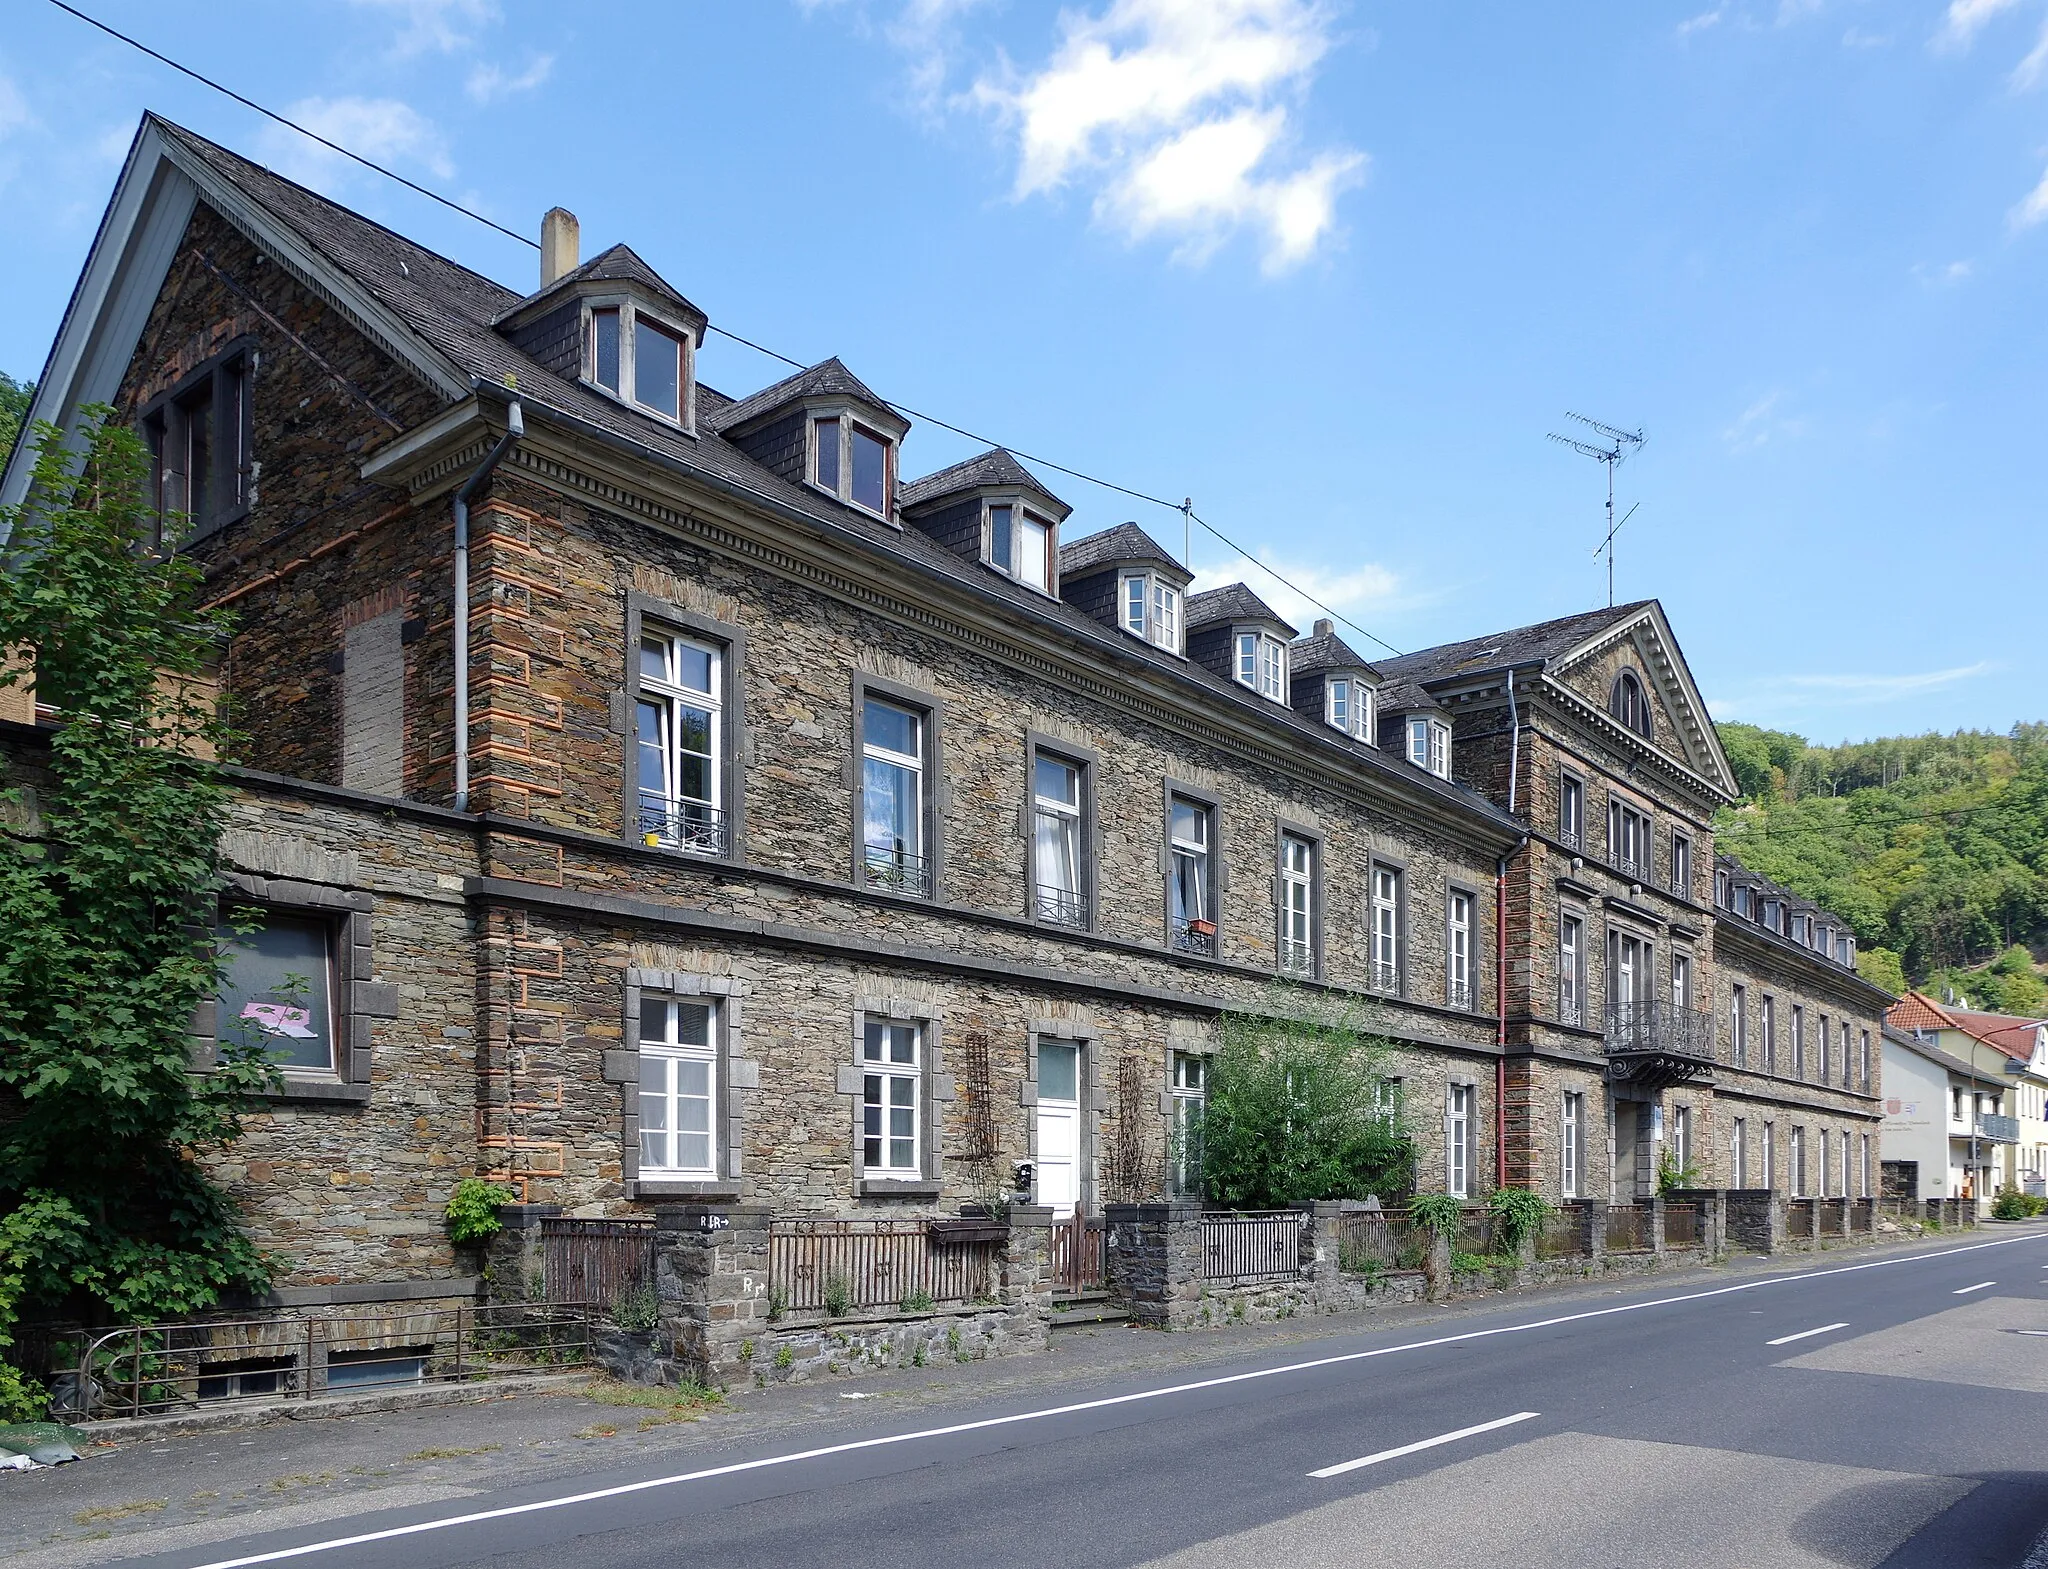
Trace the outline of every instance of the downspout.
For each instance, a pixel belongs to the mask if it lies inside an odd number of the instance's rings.
[[[454,570],[453,574],[454,682],[454,808],[460,812],[469,810],[469,504],[510,449],[524,435],[523,410],[516,397],[508,405],[506,430],[454,497]]]
[[[1496,1091],[1495,1095],[1496,1123],[1495,1136],[1496,1164],[1495,1188],[1506,1187],[1507,1166],[1505,1153],[1506,1035],[1506,976],[1507,954],[1505,911],[1508,855],[1497,859],[1495,904],[1496,914]],[[1519,720],[1514,688],[1514,670],[1507,671],[1507,692],[1511,717],[1511,752],[1507,810],[1511,816],[1516,812],[1519,752]]]

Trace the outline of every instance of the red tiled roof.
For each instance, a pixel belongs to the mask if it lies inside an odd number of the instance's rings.
[[[1955,1029],[2019,1061],[2030,1061],[2042,1021],[2018,1016],[1944,1007],[1917,991],[1910,991],[1887,1011],[1886,1023],[1902,1031]]]
[[[1910,990],[1886,1012],[1886,1022],[1896,1029],[1904,1031],[1962,1028],[1956,1018],[1917,990]]]

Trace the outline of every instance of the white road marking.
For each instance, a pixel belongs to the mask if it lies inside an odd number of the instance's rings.
[[[1730,1295],[1777,1285],[1802,1282],[2045,1239],[2041,1233],[1791,1275],[1774,1276],[1695,1292],[1443,1336],[1074,1403],[911,1432],[862,1439],[493,1509],[426,1521],[198,1565],[194,1569],[241,1569],[333,1550],[566,1507],[662,1488],[836,1455],[997,1428],[1382,1357]]]
[[[1766,1342],[1767,1346],[1776,1347],[1824,1334],[1847,1327],[1846,1321],[1843,1321],[1784,1336]]]
[[[1969,1294],[1995,1285],[1997,1281],[1985,1281],[1956,1290],[1952,1294],[1958,1295]]]
[[[1499,1429],[1535,1418],[1541,1413],[1527,1411],[1471,1426],[1313,1471],[1307,1474],[1312,1478],[1325,1479],[1450,1443],[1475,1435]]]

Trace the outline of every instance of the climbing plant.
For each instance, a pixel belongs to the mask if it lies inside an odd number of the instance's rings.
[[[206,680],[226,629],[220,616],[197,609],[200,571],[190,559],[157,547],[145,449],[101,407],[89,411],[72,451],[47,424],[34,430],[35,470],[27,501],[0,514],[0,651],[14,651],[0,686],[32,677],[37,699],[59,711],[45,766],[0,777],[0,1338],[27,1312],[143,1320],[206,1308],[227,1292],[265,1287],[269,1267],[241,1229],[235,1206],[197,1159],[237,1138],[244,1099],[274,1079],[261,1042],[225,1036],[209,1071],[193,1072],[191,1030],[196,1007],[219,993],[223,963],[213,936],[223,880],[215,855],[228,797],[215,757],[234,743]]]

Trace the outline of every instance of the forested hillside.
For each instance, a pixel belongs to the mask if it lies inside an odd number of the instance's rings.
[[[1726,723],[1718,728],[1747,800],[1720,816],[1718,844],[1748,865],[1850,920],[1860,939],[1860,970],[1883,985],[1952,986],[1979,1007],[2038,1015],[2048,996],[2032,955],[2048,951],[2048,724],[2021,724],[2005,735],[1974,731],[1883,739],[1837,747],[1816,747],[1797,735]]]

